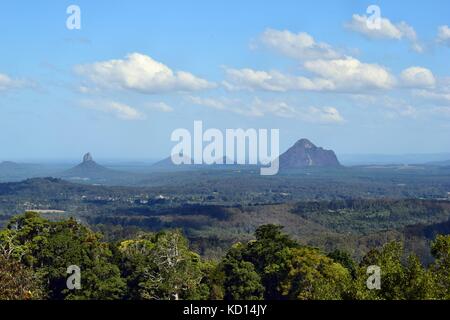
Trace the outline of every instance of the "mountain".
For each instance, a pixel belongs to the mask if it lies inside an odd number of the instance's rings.
[[[46,175],[50,174],[55,171],[50,168],[42,165],[23,163],[18,163],[9,161],[5,161],[0,163],[0,181],[19,181],[24,179]]]
[[[190,158],[186,157],[184,158],[186,164],[175,165],[172,161],[172,160],[171,156],[168,157],[155,163],[150,168],[154,170],[169,171],[186,170],[193,169],[193,166],[189,164],[193,161]]]
[[[5,170],[12,170],[20,168],[22,166],[17,163],[9,161],[4,161],[0,163],[0,169]]]
[[[84,154],[83,160],[80,164],[60,174],[60,177],[71,180],[90,181],[102,182],[113,179],[117,178],[123,175],[127,175],[129,173],[109,169],[103,166],[96,163],[90,153]]]
[[[158,171],[184,171],[188,170],[213,169],[228,169],[232,166],[237,166],[234,162],[229,160],[225,155],[222,159],[222,164],[216,164],[218,163],[210,164],[194,164],[192,159],[185,157],[185,164],[175,165],[172,161],[171,155],[170,156],[162,160],[153,164],[151,168]],[[227,160],[229,162],[233,162],[232,164],[227,164]]]
[[[293,146],[280,156],[280,169],[288,169],[312,167],[339,167],[340,164],[333,150],[326,150],[313,144],[312,142],[307,139],[302,139],[297,141]]]

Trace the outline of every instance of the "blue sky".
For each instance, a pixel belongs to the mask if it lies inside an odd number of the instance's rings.
[[[2,1],[0,13],[0,145],[0,160],[51,158],[76,159],[89,150],[98,158],[146,159],[167,156],[173,145],[169,134],[178,127],[192,129],[194,120],[203,120],[205,128],[280,128],[281,151],[302,137],[341,153],[437,153],[450,151],[450,2],[446,1],[215,1],[44,1],[19,1]],[[67,7],[73,3],[81,8],[81,30],[66,29]],[[367,29],[367,6],[377,4],[382,11],[380,29]]]

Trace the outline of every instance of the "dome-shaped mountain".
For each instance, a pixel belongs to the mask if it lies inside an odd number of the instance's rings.
[[[280,168],[283,169],[299,168],[312,167],[334,167],[341,166],[333,150],[326,150],[313,144],[312,142],[307,139],[302,139],[298,141],[290,148],[284,153],[280,157]]]

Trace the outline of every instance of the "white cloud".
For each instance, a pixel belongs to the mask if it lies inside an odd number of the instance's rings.
[[[333,90],[335,85],[330,81],[325,79],[310,79],[306,77],[286,75],[278,71],[259,71],[247,68],[243,69],[226,69],[227,80],[224,84],[227,89],[235,90],[239,89],[258,90],[262,90],[278,92],[284,92],[292,90],[308,90],[312,91]]]
[[[436,102],[450,105],[450,93],[441,92],[426,90],[418,90],[414,92],[415,96]]]
[[[231,100],[227,98],[213,98],[189,97],[188,101],[198,105],[220,110],[227,111],[246,116],[252,117],[275,116],[285,118],[298,119],[305,122],[318,123],[340,123],[344,121],[344,119],[336,108],[332,107],[306,107],[296,106],[284,101],[279,101],[275,100],[269,101],[265,101],[259,98],[255,98],[250,102],[235,100]]]
[[[435,114],[439,116],[443,116],[448,117],[450,118],[450,107],[436,107],[431,110],[433,114]]]
[[[22,88],[27,86],[31,84],[24,80],[14,79],[9,76],[5,74],[0,73],[0,92],[15,89]]]
[[[355,91],[369,89],[391,89],[395,84],[395,79],[387,69],[379,65],[363,63],[356,59],[351,57],[347,57],[344,59],[307,61],[304,65],[305,69],[329,81],[333,82],[336,89],[346,91]]]
[[[224,110],[227,109],[227,105],[231,102],[228,100],[223,99],[225,98],[207,98],[192,96],[191,96],[187,98],[188,102],[198,105],[208,107],[214,109],[220,110]]]
[[[132,107],[125,104],[113,101],[96,101],[89,100],[85,101],[82,101],[81,105],[87,108],[92,109],[106,113],[111,114],[117,118],[123,120],[142,120],[146,118],[144,114]]]
[[[243,69],[226,69],[227,80],[224,83],[225,88],[232,90],[262,90],[275,92],[298,91],[325,91],[348,92],[355,92],[373,89],[390,89],[394,87],[395,83],[395,77],[385,68],[379,65],[363,63],[356,59],[351,57],[347,57],[342,59],[324,60],[312,60],[304,62],[304,69],[315,75],[311,77],[286,75],[278,71],[259,71],[247,68]]]
[[[246,116],[255,117],[259,117],[264,116],[264,113],[259,110],[255,108],[254,103],[248,103],[244,104],[241,100],[237,99],[233,99],[222,97],[216,97],[212,98],[204,97],[191,96],[186,99],[188,103],[213,109],[218,110],[230,112]]]
[[[320,42],[316,42],[313,37],[306,33],[302,32],[296,34],[286,30],[281,31],[272,29],[268,29],[261,35],[260,40],[265,46],[281,53],[282,54],[292,58],[303,60],[316,59],[334,59],[340,57],[340,54],[337,52],[328,44]]]
[[[167,66],[157,61],[146,55],[138,53],[128,54],[125,59],[121,59],[98,62],[91,64],[83,65],[79,65],[74,68],[76,73],[85,77],[98,86],[106,88],[118,88],[135,91],[142,93],[150,94],[174,91],[192,91],[206,89],[214,87],[214,85],[206,80],[197,77],[185,71],[173,71]]]
[[[419,111],[417,108],[412,105],[406,100],[400,97],[395,97],[383,94],[370,95],[366,94],[352,94],[347,96],[354,102],[354,106],[362,109],[373,108],[379,109],[387,118],[392,119],[400,117],[417,118]]]
[[[167,104],[163,102],[150,102],[152,103],[147,103],[145,106],[147,109],[152,110],[168,113],[169,112],[173,112],[174,110],[172,107]]]
[[[344,122],[344,118],[342,117],[337,109],[333,107],[310,107],[305,110],[307,111],[302,114],[303,118],[304,117],[310,121],[310,122],[333,123],[340,123]]]
[[[439,78],[438,79],[434,88],[425,88],[421,90],[415,90],[412,94],[416,97],[433,102],[433,105],[440,104],[450,107],[450,77],[444,78]]]
[[[438,31],[437,40],[438,42],[448,46],[450,47],[450,27],[446,25],[445,25],[438,27]]]
[[[406,87],[419,88],[431,88],[435,86],[436,80],[432,72],[428,69],[421,67],[411,67],[402,71],[400,77],[402,81],[402,85]]]
[[[409,41],[412,49],[420,54],[424,49],[420,43],[414,28],[405,22],[393,23],[388,18],[380,18],[380,28],[369,28],[368,17],[365,15],[354,14],[351,21],[344,25],[350,30],[361,34],[370,39],[380,39],[401,40],[405,39]]]

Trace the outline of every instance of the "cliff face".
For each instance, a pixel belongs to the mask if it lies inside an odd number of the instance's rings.
[[[326,150],[320,147],[315,146],[313,143],[306,139],[302,139],[297,141],[293,146],[280,156],[280,168],[284,169],[293,168],[316,167],[334,167],[341,166],[333,150]]]

